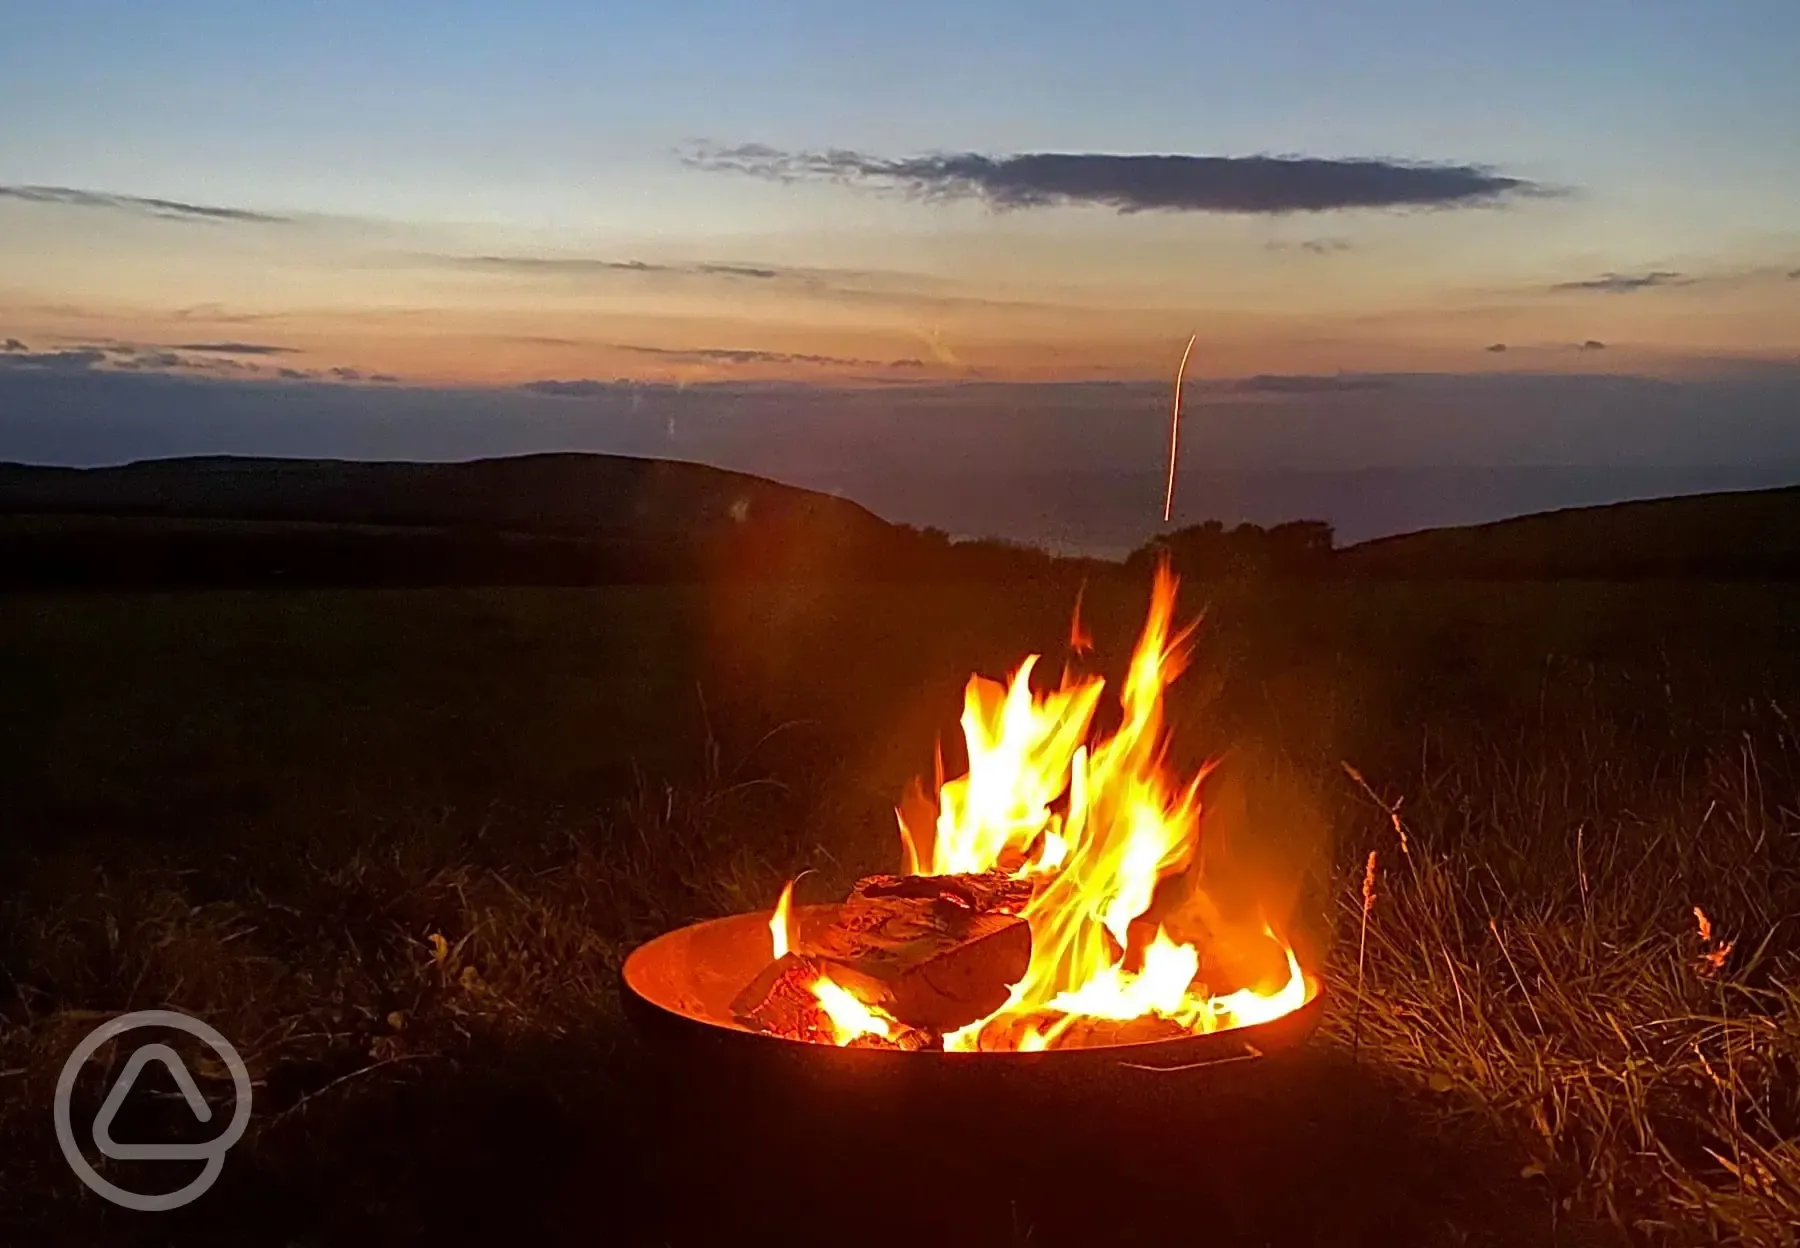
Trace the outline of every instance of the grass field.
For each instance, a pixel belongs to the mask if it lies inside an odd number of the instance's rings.
[[[589,1242],[708,1243],[723,1229],[808,1242],[778,1192],[696,1203],[656,1160],[689,1153],[617,1013],[615,970],[632,943],[684,918],[768,905],[785,876],[813,867],[820,892],[896,860],[891,803],[954,725],[968,672],[1004,673],[1029,649],[1061,662],[1071,601],[1052,588],[743,586],[736,587],[36,595],[0,597],[0,810],[7,812],[0,942],[0,1196],[16,1242]],[[1146,1209],[1097,1233],[1067,1183],[1020,1179],[911,1210],[957,1217],[954,1242],[1530,1243],[1628,1239],[1792,1244],[1800,1211],[1800,810],[1800,588],[1751,584],[1244,583],[1186,587],[1184,606],[1209,609],[1192,670],[1172,694],[1178,764],[1221,755],[1211,833],[1246,846],[1283,881],[1302,949],[1327,962],[1333,1009],[1314,1064],[1216,1172],[1235,1176],[1208,1209],[1194,1186],[1213,1142],[1166,1142],[1130,1178]],[[216,1192],[154,1228],[83,1196],[49,1138],[48,1096],[64,1054],[100,1014],[158,1004],[202,1013],[240,1043],[259,1081],[255,1122]],[[1149,587],[1123,580],[1089,585],[1082,606],[1106,670],[1119,670]],[[1363,938],[1361,885],[1376,852],[1375,903]]]

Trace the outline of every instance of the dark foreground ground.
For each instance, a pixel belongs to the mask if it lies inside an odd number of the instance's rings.
[[[1334,1004],[1321,1036],[1294,1058],[1052,1095],[922,1097],[889,1087],[804,1085],[689,1063],[639,1041],[618,1010],[616,968],[634,943],[681,920],[769,905],[784,878],[806,867],[821,898],[858,873],[894,863],[891,801],[953,730],[967,673],[1004,674],[1030,649],[1061,663],[1071,602],[1063,589],[931,585],[19,595],[0,599],[0,808],[6,820],[0,924],[0,1243],[492,1243],[1531,1244],[1642,1241],[1791,1243],[1800,1196],[1800,1010],[1795,997],[1800,848],[1792,710],[1800,690],[1800,589],[1665,583],[1190,585],[1183,602],[1210,614],[1173,705],[1179,767],[1220,755],[1209,834],[1270,881],[1308,960],[1327,967]],[[116,1011],[168,1005],[207,1017],[241,1047],[257,1080],[254,1122],[214,1190],[185,1211],[147,1216],[108,1208],[75,1184],[50,1134],[49,1094],[63,1059],[87,1028]],[[1089,586],[1083,608],[1105,671],[1119,671],[1148,587],[1123,579]],[[188,1114],[181,1101],[146,1096],[127,1116],[148,1139]],[[1371,849],[1379,869],[1359,975],[1360,884]],[[107,1163],[107,1174],[173,1187],[151,1163]],[[106,1088],[97,1073],[78,1088],[78,1122]],[[1701,941],[1694,905],[1720,929]]]

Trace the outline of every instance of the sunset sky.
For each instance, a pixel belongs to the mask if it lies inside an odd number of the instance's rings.
[[[1684,377],[1794,360],[1800,349],[1800,9],[1792,0],[1420,3],[964,2],[403,3],[333,0],[293,5],[66,0],[8,8],[0,51],[0,337],[17,368],[108,369],[443,386],[626,378],[691,382],[772,379],[847,384],[1166,377],[1193,330],[1198,377],[1355,372],[1630,372]]]

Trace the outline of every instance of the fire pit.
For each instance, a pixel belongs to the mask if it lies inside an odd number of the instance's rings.
[[[1157,572],[1148,618],[1121,690],[1119,726],[1109,734],[1094,731],[1105,681],[1066,670],[1054,692],[1033,691],[1034,655],[1004,684],[976,676],[968,684],[961,723],[970,761],[967,775],[909,791],[898,809],[903,871],[864,878],[837,904],[794,906],[791,881],[772,912],[731,916],[671,931],[636,950],[623,967],[628,999],[641,1026],[675,1041],[846,1072],[940,1070],[1137,1071],[1161,1074],[1289,1048],[1313,1029],[1319,1010],[1319,984],[1262,914],[1214,896],[1202,847],[1201,773],[1182,782],[1168,773],[1163,725],[1163,689],[1184,669],[1190,629],[1172,629],[1176,582],[1165,566]],[[1078,619],[1071,650],[1086,649]]]

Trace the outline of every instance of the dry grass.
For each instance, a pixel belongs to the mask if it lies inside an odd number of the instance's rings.
[[[200,704],[198,676],[142,692],[142,721],[130,720],[116,735],[170,747],[115,782],[133,811],[181,776],[237,780],[264,752],[308,778],[259,806],[179,795],[170,822],[204,809],[221,830],[190,843],[83,843],[18,853],[0,903],[0,1201],[31,1205],[11,1242],[50,1242],[43,1228],[82,1228],[74,1243],[131,1242],[129,1230],[108,1238],[77,1218],[91,1215],[42,1126],[57,1070],[76,1038],[103,1014],[168,1005],[207,1017],[242,1048],[258,1081],[257,1111],[243,1149],[283,1176],[309,1166],[343,1107],[547,1045],[588,1054],[598,1080],[618,1047],[617,969],[634,942],[681,921],[769,904],[784,878],[817,868],[821,896],[859,870],[888,862],[892,828],[879,808],[900,760],[869,744],[938,725],[940,700],[915,706],[916,689],[953,689],[970,664],[962,652],[890,673],[865,671],[830,733],[815,733],[846,775],[799,751],[759,750],[755,720],[729,766],[708,743],[696,779],[554,809],[332,793],[329,808],[306,809],[308,787],[328,788],[368,750],[404,747],[420,772],[497,758],[467,789],[515,797],[545,789],[588,754],[622,753],[598,711],[547,725],[528,718],[563,690],[563,674],[580,658],[590,694],[616,718],[618,653],[643,670],[642,714],[613,730],[621,737],[668,719],[668,736],[689,733],[667,707],[678,658],[645,647],[673,633],[660,614],[638,625],[614,609],[605,645],[564,638],[533,659],[548,676],[523,682],[520,657],[562,635],[530,612],[556,608],[584,621],[591,604],[521,597],[501,645],[470,624],[410,674],[402,662],[425,615],[407,617],[406,646],[375,645],[380,612],[346,626],[343,664],[317,661],[286,686],[251,681],[292,671],[289,650],[248,653],[217,689],[266,710],[311,753],[280,754],[231,710],[201,721],[211,755],[155,733],[170,707]],[[1381,597],[1351,603],[1369,617],[1319,621],[1272,598],[1244,633],[1276,638],[1268,654],[1243,646],[1246,677],[1204,713],[1234,733],[1258,697],[1275,701],[1266,736],[1293,745],[1283,776],[1291,798],[1335,813],[1338,902],[1328,1037],[1357,1038],[1360,1063],[1398,1074],[1443,1116],[1497,1124],[1523,1145],[1532,1174],[1570,1209],[1614,1221],[1631,1239],[1792,1246],[1800,1223],[1800,754],[1791,726],[1776,707],[1724,711],[1713,667],[1656,674],[1640,656],[1566,692],[1542,664],[1542,649],[1509,656],[1470,622],[1511,599],[1472,598],[1463,615]],[[196,672],[213,671],[184,617],[93,695],[105,707],[183,654]],[[96,710],[57,760],[71,809],[115,749],[112,719]],[[778,699],[746,659],[727,687],[748,703],[810,714],[807,689]],[[87,672],[89,656],[117,650],[111,631],[38,664],[46,672]],[[875,653],[902,653],[905,631],[885,598],[869,611]],[[423,716],[441,736],[422,736],[394,709],[445,704],[474,725],[458,738],[444,715]],[[319,1202],[355,1206],[343,1185],[362,1176],[319,1171]],[[234,646],[267,637],[268,620],[219,629]],[[1519,609],[1521,621],[1576,614],[1562,598]],[[69,690],[46,682],[40,720],[70,701]],[[996,653],[1017,649],[1016,621],[993,625]],[[556,769],[521,771],[543,757],[542,741],[562,742]],[[1453,642],[1483,659],[1463,670],[1446,658]],[[1374,904],[1365,913],[1365,866],[1375,852]],[[744,647],[752,657],[788,653],[762,638]],[[1330,644],[1280,639],[1305,624]],[[462,657],[485,653],[505,680]],[[1347,753],[1365,768],[1358,780],[1337,759]]]
[[[1359,1014],[1363,1059],[1406,1071],[1450,1107],[1472,1107],[1516,1133],[1537,1160],[1528,1169],[1556,1186],[1563,1201],[1595,1209],[1631,1234],[1651,1239],[1792,1246],[1800,1223],[1800,938],[1793,926],[1800,909],[1800,815],[1794,808],[1796,750],[1783,718],[1772,714],[1770,732],[1647,786],[1599,749],[1524,760],[1499,752],[1448,759],[1405,804],[1364,791],[1374,806],[1362,843],[1379,846],[1384,869],[1368,925],[1365,975],[1347,963],[1337,976],[1339,1034],[1350,1012]],[[1345,927],[1363,923],[1363,897],[1350,880],[1340,889]],[[1704,938],[1694,908],[1711,917]]]

